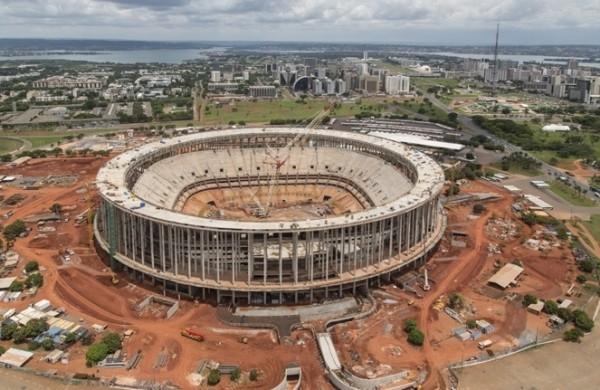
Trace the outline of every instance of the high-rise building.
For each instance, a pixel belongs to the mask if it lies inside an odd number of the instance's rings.
[[[380,90],[380,81],[378,76],[363,75],[360,80],[360,85],[361,83],[360,89],[362,89],[364,93],[373,94],[378,93]]]
[[[220,82],[221,78],[221,72],[217,70],[218,71],[211,71],[211,82],[215,83]]]
[[[316,95],[321,95],[323,92],[323,86],[321,80],[317,79],[315,79],[313,83],[313,93]]]
[[[394,76],[385,76],[385,93],[392,95],[396,95],[409,93],[410,89],[410,78],[406,76],[400,75]]]
[[[326,94],[330,95],[334,95],[336,93],[335,90],[335,81],[327,78],[325,79],[324,79],[323,83],[325,87]]]
[[[345,81],[341,79],[337,79],[335,83],[335,92],[339,95],[341,95],[347,92],[347,85]]]
[[[242,72],[242,76],[244,81],[248,81],[250,78],[250,72],[247,70],[245,70]]]
[[[266,86],[263,85],[259,86],[250,86],[249,89],[249,94],[251,97],[260,98],[273,98],[277,96],[277,94],[276,87],[272,86]]]

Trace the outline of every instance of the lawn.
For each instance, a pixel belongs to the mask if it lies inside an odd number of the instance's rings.
[[[519,175],[532,177],[541,175],[541,171],[537,169],[526,169],[511,163],[509,170],[503,170],[501,167],[501,163],[492,163],[487,168],[492,171],[502,172],[506,172],[515,174]]]
[[[396,112],[400,114],[405,113],[412,113],[422,115],[432,120],[444,121],[448,121],[448,114],[436,106],[427,104],[421,101],[413,100],[400,101],[398,106],[399,110]]]
[[[457,88],[459,84],[459,80],[450,78],[426,77],[416,77],[411,77],[411,82],[416,88],[421,89],[426,89],[432,86],[441,86],[452,89]]]
[[[583,222],[586,227],[588,230],[593,236],[595,240],[599,243],[600,243],[600,215],[596,214],[591,216],[590,221],[585,221]]]
[[[550,190],[557,195],[573,205],[577,206],[588,207],[594,207],[596,204],[596,202],[583,195],[579,193],[573,188],[569,186],[558,180],[555,180],[550,183]]]
[[[294,100],[276,100],[242,101],[231,104],[223,105],[218,105],[211,103],[207,106],[209,111],[205,111],[204,120],[206,124],[226,124],[231,121],[238,122],[243,121],[247,123],[267,123],[273,119],[283,119],[306,120],[310,119],[320,112],[327,104],[326,100],[322,99],[305,99],[304,103],[300,103]],[[371,98],[364,98],[359,103],[347,102],[340,103],[339,107],[332,111],[331,116],[352,116],[362,111],[373,109],[377,110],[378,106],[383,103],[383,99]]]
[[[50,145],[51,144],[55,144],[59,141],[63,140],[66,135],[64,134],[58,135],[52,134],[54,135],[36,136],[27,136],[19,137],[30,141],[32,144],[32,148],[34,149]]]
[[[0,155],[12,152],[12,151],[16,150],[22,146],[23,142],[17,139],[8,138],[0,137]]]
[[[549,164],[565,170],[571,170],[576,169],[574,162],[578,159],[574,158],[562,158],[558,157],[557,153],[553,151],[545,150],[547,151],[531,151],[530,154],[543,161]]]

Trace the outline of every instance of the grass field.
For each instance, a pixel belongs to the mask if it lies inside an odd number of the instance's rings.
[[[593,236],[595,240],[599,243],[600,243],[600,215],[596,214],[591,216],[590,221],[585,221],[583,222],[586,227],[588,230]]]
[[[525,169],[515,165],[511,165],[509,170],[503,170],[501,167],[501,163],[493,163],[487,167],[490,171],[503,172],[511,173],[524,176],[539,176],[541,173],[541,171],[534,169]]]
[[[403,113],[408,112],[425,116],[433,120],[444,121],[448,119],[447,113],[435,106],[424,103],[420,101],[414,100],[406,100],[400,102],[399,107],[399,113]]]
[[[51,144],[55,144],[59,141],[64,140],[65,134],[58,135],[54,135],[40,136],[27,136],[19,137],[27,140],[31,142],[33,150],[34,149],[50,145]]]
[[[577,206],[588,207],[594,207],[596,204],[596,202],[581,194],[571,187],[561,182],[561,181],[557,180],[550,182],[550,190],[557,195],[573,205]]]
[[[204,119],[206,124],[226,124],[231,121],[238,122],[243,121],[247,123],[267,123],[273,119],[283,119],[306,120],[312,118],[324,108],[327,103],[322,99],[306,99],[304,103],[299,103],[293,100],[277,100],[269,101],[265,100],[255,101],[242,101],[229,105],[217,105],[213,103],[208,105],[208,111],[205,111]],[[364,110],[372,109],[376,110],[379,105],[383,103],[383,99],[373,98],[366,98],[357,103],[341,103],[340,106],[331,113],[332,116],[352,116]]]
[[[0,137],[0,155],[12,152],[16,150],[22,146],[23,142],[16,139]]]
[[[578,159],[574,158],[559,158],[556,152],[552,151],[533,151],[529,153],[536,157],[549,164],[565,170],[571,170],[576,169],[574,162]]]
[[[410,78],[412,84],[419,89],[426,89],[432,86],[443,86],[452,89],[457,88],[459,83],[457,79],[448,78],[428,77],[414,77],[414,76]]]

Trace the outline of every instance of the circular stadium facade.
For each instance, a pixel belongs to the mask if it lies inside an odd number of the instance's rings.
[[[439,198],[444,178],[441,167],[424,154],[399,143],[363,134],[329,130],[307,130],[299,128],[245,128],[192,134],[148,144],[126,152],[109,161],[98,173],[97,181],[101,202],[95,222],[95,236],[98,244],[109,256],[113,266],[123,267],[139,280],[151,282],[171,291],[220,303],[267,304],[311,302],[366,290],[371,286],[391,279],[394,275],[422,265],[442,236],[446,221]]]

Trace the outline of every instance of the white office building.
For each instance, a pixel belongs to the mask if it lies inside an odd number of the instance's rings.
[[[398,75],[394,76],[385,76],[385,93],[392,95],[396,95],[409,93],[410,89],[410,78],[406,76]]]
[[[219,71],[211,71],[211,82],[216,83],[220,82],[221,78],[221,72]]]
[[[249,89],[249,94],[251,97],[258,98],[273,98],[277,96],[277,92],[275,86],[267,86],[261,85],[259,86],[250,86]]]

